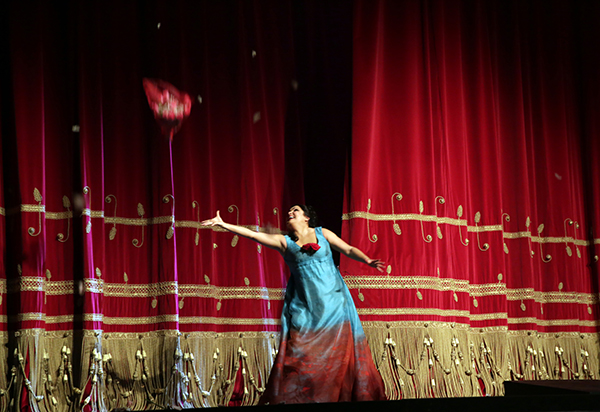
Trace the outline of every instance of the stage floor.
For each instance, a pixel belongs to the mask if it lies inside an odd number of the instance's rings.
[[[392,401],[370,402],[281,405],[238,407],[227,408],[229,410],[242,412],[307,412],[362,411],[393,412],[449,412],[454,411],[471,412],[556,411],[600,411],[600,381],[523,381],[519,382],[505,382],[506,397],[484,397],[429,399],[411,399]]]
[[[600,395],[548,395],[544,396],[529,396],[458,398],[432,399],[412,399],[392,401],[345,403],[302,404],[290,405],[278,405],[235,407],[226,408],[227,410],[243,412],[310,412],[365,411],[390,412],[450,412],[454,411],[467,412],[498,412],[531,411],[600,411]]]

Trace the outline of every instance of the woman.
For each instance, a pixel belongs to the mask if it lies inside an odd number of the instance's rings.
[[[221,227],[240,236],[251,239],[265,246],[279,251],[290,269],[291,274],[287,287],[282,316],[282,333],[279,351],[274,363],[265,392],[260,400],[261,404],[386,400],[383,381],[373,362],[366,338],[350,293],[332,259],[331,248],[353,259],[383,272],[384,263],[377,259],[371,259],[358,249],[349,245],[332,232],[317,226],[317,218],[312,208],[302,205],[294,205],[288,212],[288,235],[261,233],[223,222],[218,211],[215,218],[203,221],[201,225]]]

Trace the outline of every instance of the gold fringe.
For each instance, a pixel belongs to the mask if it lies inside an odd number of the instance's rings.
[[[30,408],[36,412],[67,412],[89,403],[94,411],[111,410],[118,407],[136,410],[171,407],[206,407],[227,406],[233,396],[239,378],[243,392],[238,400],[244,405],[255,405],[264,390],[279,342],[279,334],[268,332],[221,333],[203,332],[181,334],[176,331],[102,335],[102,331],[83,333],[78,340],[70,333],[53,333],[37,329],[18,332],[10,349],[7,333],[0,334],[0,354],[6,361],[0,363],[0,412],[16,407],[23,387],[28,391]],[[500,396],[504,394],[503,380],[596,379],[599,369],[599,343],[597,334],[565,333],[541,333],[534,331],[510,331],[499,329],[472,329],[450,324],[441,327],[436,323],[418,325],[363,323],[375,363],[384,380],[388,399],[440,397]],[[81,371],[77,375],[73,370],[74,342],[81,342]]]

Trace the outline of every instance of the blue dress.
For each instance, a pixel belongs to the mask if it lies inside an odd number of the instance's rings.
[[[316,252],[304,250],[286,235],[287,248],[283,258],[292,272],[287,287],[282,316],[282,333],[279,351],[274,363],[265,392],[261,399],[260,404],[381,400],[386,399],[383,381],[373,362],[370,350],[351,295],[333,260],[330,245],[323,235],[321,227],[316,227],[315,232],[319,247]]]

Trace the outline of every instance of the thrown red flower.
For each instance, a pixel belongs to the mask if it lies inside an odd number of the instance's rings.
[[[186,93],[180,91],[169,83],[158,79],[153,79],[143,78],[143,84],[150,107],[164,134],[168,135],[172,141],[174,135],[180,128],[182,123],[190,114],[192,103],[190,96]]]

